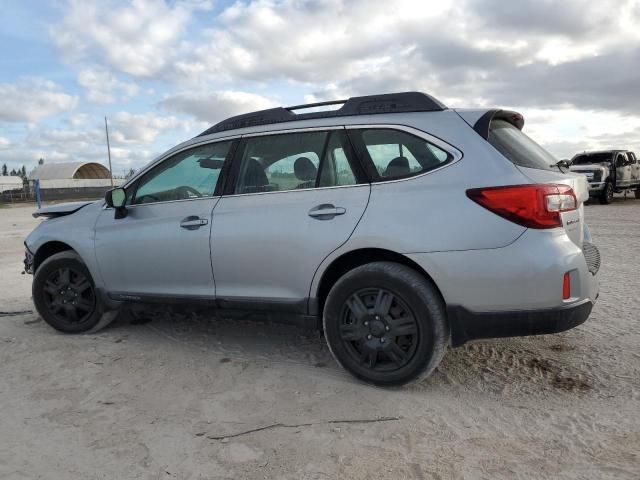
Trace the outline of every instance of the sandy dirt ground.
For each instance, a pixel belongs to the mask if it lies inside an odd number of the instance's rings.
[[[55,332],[34,314],[30,296],[31,276],[21,275],[24,237],[39,222],[31,217],[32,207],[0,208],[0,320],[0,478],[5,479],[379,479],[559,479],[640,478],[640,200],[617,200],[612,206],[587,205],[586,216],[603,257],[600,298],[588,322],[572,331],[550,336],[482,341],[449,351],[434,375],[419,385],[395,390],[373,388],[356,382],[336,365],[322,339],[288,326],[175,315],[142,324],[121,318],[99,334],[67,336]]]

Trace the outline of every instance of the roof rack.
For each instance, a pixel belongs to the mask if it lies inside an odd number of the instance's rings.
[[[220,122],[198,135],[202,136],[225,131],[249,127],[287,122],[298,120],[372,114],[417,112],[440,111],[448,108],[435,98],[422,92],[403,92],[399,93],[354,97],[344,100],[320,102],[289,107],[279,107],[235,116]],[[344,104],[341,108],[334,110],[296,114],[292,111],[297,110],[339,104]]]

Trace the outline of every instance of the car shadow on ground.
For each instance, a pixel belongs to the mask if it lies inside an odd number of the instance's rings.
[[[108,327],[96,335],[99,342],[103,338],[119,342],[124,339],[144,344],[144,348],[178,348],[186,351],[203,352],[213,356],[221,363],[236,361],[270,364],[296,365],[314,374],[344,377],[344,373],[332,357],[321,333],[282,323],[253,320],[229,319],[189,312],[179,313],[162,312],[152,315],[121,315]],[[470,343],[459,348],[450,348],[437,369],[429,378],[408,388],[414,390],[441,388],[459,388],[504,396],[523,392],[543,395],[551,390],[581,394],[588,394],[598,387],[599,380],[591,374],[584,364],[574,333],[567,332],[562,334],[531,337],[486,340]]]

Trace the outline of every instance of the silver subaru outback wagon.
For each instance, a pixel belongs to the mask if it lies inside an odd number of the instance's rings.
[[[47,218],[26,238],[26,270],[33,274],[33,299],[38,312],[53,328],[69,333],[93,331],[106,325],[122,307],[152,303],[212,306],[220,316],[260,315],[275,320],[293,321],[322,329],[335,360],[356,377],[376,385],[399,385],[418,380],[434,370],[449,345],[457,347],[472,339],[552,333],[573,328],[586,320],[598,295],[599,255],[583,219],[583,203],[590,195],[585,177],[564,171],[550,154],[521,132],[524,117],[509,110],[451,110],[428,94],[406,92],[255,112],[227,119],[160,156],[122,187],[108,192],[104,201],[42,207],[35,215]],[[330,104],[343,104],[338,110],[296,113],[299,109]]]

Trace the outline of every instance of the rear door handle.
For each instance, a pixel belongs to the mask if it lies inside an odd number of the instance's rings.
[[[326,220],[331,219],[338,215],[342,215],[346,213],[346,209],[342,207],[337,207],[332,204],[321,204],[311,209],[307,214],[311,217],[320,220]]]
[[[197,216],[188,216],[181,220],[180,227],[190,230],[195,230],[203,226],[208,224],[208,220]]]

